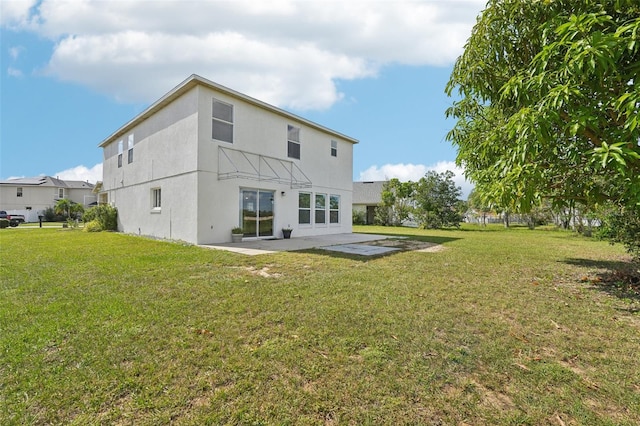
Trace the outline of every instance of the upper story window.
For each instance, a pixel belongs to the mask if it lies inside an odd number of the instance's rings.
[[[212,139],[233,143],[233,105],[214,99],[213,98],[212,117]]]
[[[64,189],[62,188],[58,188],[58,197],[59,199],[63,199],[64,197]]]
[[[16,196],[18,197],[22,197],[23,195],[23,188],[21,187],[17,187],[17,191]]]
[[[288,138],[287,153],[288,157],[291,158],[300,159],[300,128],[288,124],[287,131],[287,140]]]
[[[119,168],[122,167],[123,146],[123,140],[119,140],[121,141],[118,141],[118,166]]]
[[[336,157],[337,157],[337,141],[333,140],[331,140],[331,148],[330,153],[331,151],[331,156]]]
[[[133,162],[133,155],[134,139],[134,135],[132,134],[131,133],[128,137],[128,162],[129,164]]]

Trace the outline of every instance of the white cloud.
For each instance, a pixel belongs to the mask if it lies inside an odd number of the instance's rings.
[[[0,25],[10,28],[22,28],[29,25],[30,12],[32,7],[36,4],[37,0],[2,0],[2,13],[0,13]]]
[[[95,183],[102,180],[103,172],[103,166],[101,162],[90,168],[83,165],[78,166],[55,173],[53,176],[60,179],[65,180],[90,181],[88,182],[96,184]]]
[[[425,175],[430,170],[440,173],[447,171],[452,171],[455,175],[453,180],[457,186],[461,187],[462,191],[462,199],[466,199],[473,188],[473,184],[467,181],[464,176],[464,169],[457,166],[454,162],[446,161],[442,161],[432,165],[410,164],[386,164],[379,167],[374,165],[359,174],[359,181],[381,181],[396,178],[403,182],[412,181],[417,181]]]
[[[12,60],[16,60],[24,50],[24,47],[22,46],[15,46],[8,49],[9,54]]]
[[[449,65],[460,54],[477,15],[484,6],[485,0],[425,1],[403,0],[360,0],[339,2],[334,0],[283,0],[264,2],[249,0],[223,1],[163,1],[43,0],[36,7],[29,9],[32,2],[21,2],[6,20],[54,40],[56,45],[45,71],[59,79],[80,83],[128,102],[151,102],[191,74],[195,73],[276,105],[299,109],[326,109],[343,97],[335,85],[338,80],[374,77],[383,66],[390,64],[426,65]]]
[[[20,70],[16,68],[12,67],[8,67],[7,70],[7,74],[12,77],[20,78],[23,77],[23,72]]]

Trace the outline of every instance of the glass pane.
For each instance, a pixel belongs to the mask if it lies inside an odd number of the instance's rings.
[[[335,210],[339,209],[339,201],[340,197],[336,195],[331,195],[330,198],[330,209]]]
[[[310,210],[299,210],[299,224],[310,224]]]
[[[289,141],[288,144],[288,157],[298,159],[300,159],[300,144],[298,143]]]
[[[288,126],[288,140],[290,141],[294,141],[299,142],[300,140],[300,129],[296,127],[289,125]]]
[[[258,231],[258,236],[273,236],[273,224],[274,214],[273,210],[274,202],[274,192],[259,191],[259,216],[258,220],[259,224]]]
[[[324,209],[326,204],[326,196],[323,194],[316,194],[315,201],[315,208],[318,209]]]
[[[250,191],[246,190],[241,192],[242,198],[242,225],[244,236],[251,237],[255,237],[257,228],[257,191]]]
[[[325,216],[325,211],[323,210],[316,210],[315,213],[315,223],[318,224],[322,224],[326,223]]]
[[[337,211],[330,211],[330,223],[339,223],[339,212]]]
[[[309,209],[311,207],[311,203],[310,198],[311,200],[311,194],[309,193],[299,193],[299,208],[305,208]]]
[[[233,106],[229,104],[224,103],[214,99],[213,102],[213,117],[222,120],[229,122],[233,122]]]
[[[233,124],[231,124],[214,119],[212,123],[212,135],[213,139],[219,140],[232,143],[233,141]]]

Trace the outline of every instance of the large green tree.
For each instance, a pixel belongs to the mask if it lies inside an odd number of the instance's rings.
[[[415,185],[414,199],[416,205],[414,211],[414,217],[420,226],[427,228],[438,228],[452,226],[458,226],[463,219],[462,212],[466,210],[466,206],[462,206],[460,198],[461,192],[461,188],[455,185],[453,172],[449,171],[438,173],[434,171],[428,171]]]
[[[382,205],[379,210],[380,219],[387,219],[382,221],[386,225],[401,226],[402,223],[409,218],[413,210],[413,197],[415,190],[415,183],[410,181],[408,182],[401,182],[397,177],[384,182],[381,195],[382,201]]]
[[[460,95],[446,113],[458,120],[447,138],[458,148],[457,163],[465,168],[467,177],[476,183],[476,188],[499,205],[525,212],[538,203],[540,198],[548,197],[557,204],[577,202],[588,206],[607,199],[621,205],[640,204],[640,3],[636,0],[490,0],[474,28],[463,53],[457,61],[447,87],[447,93]]]

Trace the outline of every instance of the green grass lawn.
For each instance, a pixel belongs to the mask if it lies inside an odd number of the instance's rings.
[[[595,425],[640,425],[640,300],[635,292],[606,278],[628,260],[622,248],[563,232],[472,228],[438,231],[397,228],[356,227],[356,231],[396,234],[443,244],[444,250],[428,253],[407,251],[373,259],[321,251],[279,253],[252,257],[113,233],[90,233],[59,229],[0,230],[0,425],[25,424],[294,424]]]

